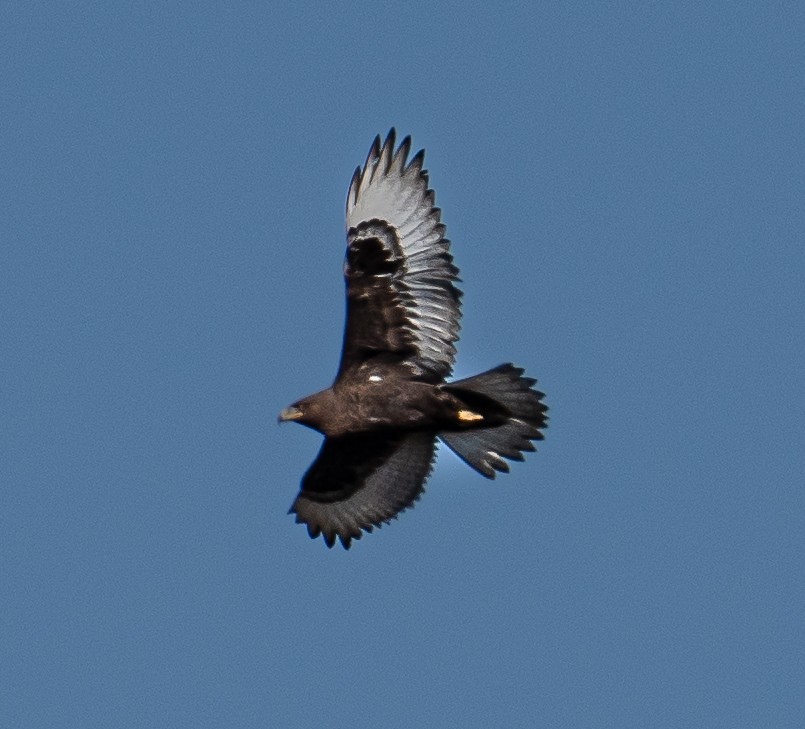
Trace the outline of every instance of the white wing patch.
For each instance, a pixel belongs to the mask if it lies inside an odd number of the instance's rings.
[[[428,368],[446,376],[451,370],[456,351],[454,343],[458,338],[460,311],[459,306],[460,292],[454,284],[458,272],[452,261],[439,208],[435,207],[435,194],[428,187],[428,175],[423,169],[424,152],[420,151],[407,163],[411,142],[407,136],[395,151],[395,132],[392,128],[381,148],[379,136],[375,139],[364,166],[355,171],[347,198],[346,221],[348,235],[363,223],[378,219],[396,232],[396,242],[383,240],[383,245],[403,261],[401,300],[404,306],[419,360]],[[394,242],[399,250],[390,250]]]

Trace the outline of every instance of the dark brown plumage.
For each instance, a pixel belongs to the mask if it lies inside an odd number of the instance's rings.
[[[436,438],[440,439],[470,466],[491,479],[497,471],[509,471],[506,459],[523,461],[523,451],[534,451],[533,440],[542,440],[547,408],[541,401],[543,394],[532,388],[536,381],[523,376],[523,370],[506,363],[472,378],[446,383],[452,370],[459,327],[461,293],[456,287],[457,273],[424,166],[424,151],[419,152],[408,162],[410,136],[395,150],[395,132],[392,128],[383,145],[377,136],[363,167],[355,170],[347,198],[347,248],[344,270],[347,294],[347,318],[340,366],[333,387],[299,400],[280,414],[280,421],[294,420],[321,432],[326,437],[317,458],[304,476],[300,492],[290,510],[314,538],[321,534],[330,548],[338,537],[346,549],[365,532],[390,521],[419,498],[434,461]]]

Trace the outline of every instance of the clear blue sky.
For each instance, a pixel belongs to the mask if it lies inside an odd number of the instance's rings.
[[[402,4],[4,3],[0,33],[0,725],[4,727],[692,727],[801,727],[805,725],[805,382],[805,81],[805,6],[801,3]],[[509,475],[488,483],[444,451],[420,505],[345,552],[311,540],[286,512],[320,442],[317,433],[275,421],[281,407],[330,383],[338,362],[343,318],[343,209],[349,178],[375,136],[394,125],[422,148],[464,282],[465,304],[457,376],[513,360],[541,381],[553,418],[543,447]]]

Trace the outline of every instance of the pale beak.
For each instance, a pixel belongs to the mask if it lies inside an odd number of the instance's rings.
[[[278,419],[278,423],[297,420],[303,417],[303,412],[299,408],[291,406],[285,409],[279,414]]]

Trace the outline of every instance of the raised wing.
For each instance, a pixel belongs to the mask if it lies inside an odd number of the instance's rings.
[[[326,438],[316,459],[303,478],[302,488],[288,513],[296,513],[296,522],[306,524],[311,538],[322,535],[328,547],[332,547],[338,537],[346,550],[351,546],[351,540],[361,538],[363,530],[369,532],[394,518],[419,498],[433,463],[435,447],[435,433],[416,432],[397,434],[365,434],[336,438]]]
[[[392,353],[407,362],[420,376],[437,382],[450,374],[456,351],[454,343],[458,338],[461,293],[454,284],[459,270],[453,265],[439,207],[435,207],[435,193],[428,188],[428,174],[422,169],[425,151],[420,151],[408,163],[411,141],[407,136],[395,151],[395,132],[393,128],[382,145],[376,136],[363,168],[356,169],[349,190],[346,207],[347,250],[344,270],[347,290],[347,317],[340,373],[378,353]]]

